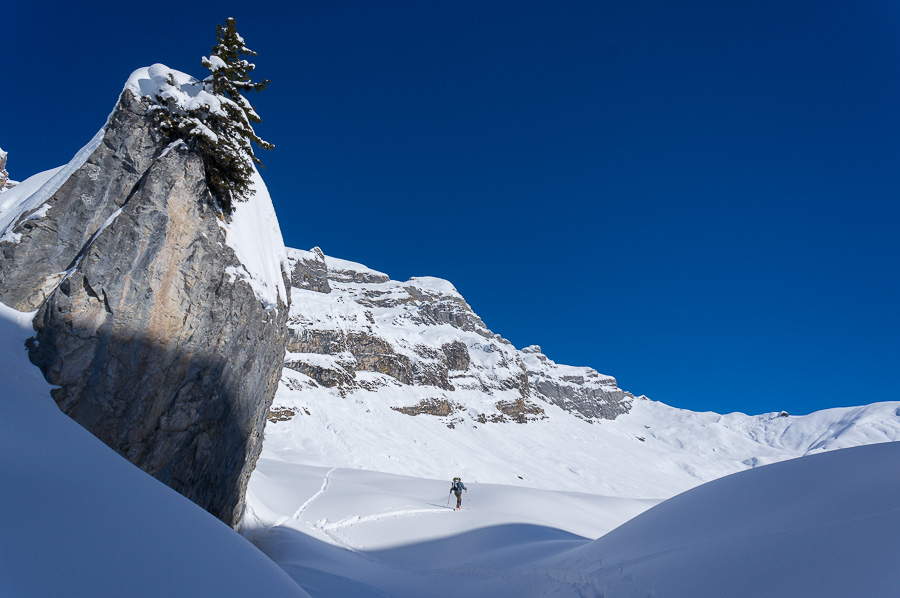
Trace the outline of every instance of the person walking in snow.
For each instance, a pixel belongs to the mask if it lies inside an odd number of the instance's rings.
[[[467,490],[466,486],[464,485],[459,477],[454,477],[450,490],[451,494],[455,493],[457,502],[456,505],[456,511],[461,509],[462,496],[462,492]]]

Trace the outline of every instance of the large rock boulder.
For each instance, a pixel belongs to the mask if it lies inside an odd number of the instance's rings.
[[[44,203],[40,219],[23,214],[12,226],[15,240],[0,244],[0,300],[21,310],[38,310],[34,323],[37,337],[29,344],[30,356],[57,389],[51,392],[61,409],[126,458],[232,526],[241,520],[247,481],[261,449],[264,421],[279,380],[284,354],[288,296],[280,296],[275,306],[260,299],[236,251],[228,244],[226,227],[211,204],[200,155],[181,143],[170,144],[157,133],[146,115],[149,100],[125,90],[98,146]],[[234,217],[241,218],[241,203]]]

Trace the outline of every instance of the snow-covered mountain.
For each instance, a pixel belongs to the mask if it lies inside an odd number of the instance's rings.
[[[701,483],[755,466],[838,448],[900,439],[900,403],[879,403],[863,407],[834,409],[799,417],[781,413],[759,415],[699,413],[678,409],[618,389],[615,379],[589,368],[556,364],[533,345],[520,350],[490,330],[448,281],[423,276],[400,283],[359,263],[328,257],[318,247],[310,251],[288,250],[294,278],[285,367],[266,430],[264,454],[287,462],[318,466],[356,468],[429,478],[461,476],[472,481],[636,498],[665,498]]]
[[[803,416],[695,413],[621,391],[613,378],[589,368],[556,364],[533,346],[518,350],[489,329],[449,282],[428,277],[399,282],[357,263],[289,248],[294,279],[285,370],[271,410],[261,457],[250,481],[242,532],[313,596],[595,596],[626,598],[659,595],[691,597],[736,596],[892,596],[899,582],[891,560],[900,557],[900,546],[889,538],[898,513],[891,506],[900,451],[895,443],[836,453],[832,451],[900,439],[900,401],[826,410]],[[453,512],[448,480],[459,474],[468,485],[463,512]]]

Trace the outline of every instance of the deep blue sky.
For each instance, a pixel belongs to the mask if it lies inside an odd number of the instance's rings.
[[[200,59],[215,41],[215,24],[233,15],[249,46],[258,51],[256,75],[273,79],[269,90],[251,98],[263,119],[256,131],[277,146],[261,158],[288,246],[320,246],[330,255],[365,263],[400,280],[426,274],[450,279],[487,324],[519,347],[536,343],[556,362],[590,366],[618,378],[621,387],[672,405],[696,410],[805,413],[822,408],[900,399],[900,275],[900,6],[892,1],[594,2],[299,2],[287,8],[269,2],[160,5],[156,3],[13,3],[4,7],[0,145],[10,153],[8,169],[15,180],[66,162],[103,124],[131,70],[157,62],[203,77]]]

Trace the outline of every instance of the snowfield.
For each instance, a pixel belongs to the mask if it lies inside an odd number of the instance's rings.
[[[900,585],[897,496],[900,491],[900,443],[886,443],[810,456],[739,473],[695,488],[639,514],[656,502],[472,483],[462,512],[447,506],[449,482],[363,471],[294,465],[263,459],[254,475],[249,502],[253,505],[244,533],[313,596],[531,596],[643,598],[647,596],[698,597],[894,597]]]

